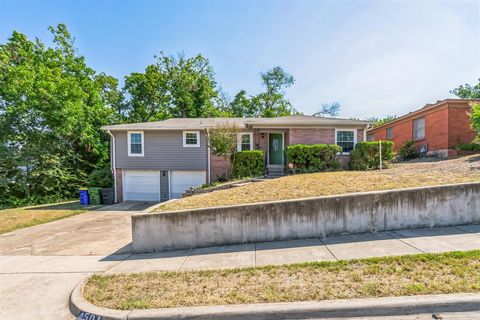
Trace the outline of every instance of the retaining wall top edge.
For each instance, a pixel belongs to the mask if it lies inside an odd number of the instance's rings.
[[[377,195],[401,192],[420,191],[430,189],[435,190],[442,189],[446,189],[454,187],[461,187],[476,186],[480,187],[480,182],[467,182],[465,183],[461,183],[438,185],[406,188],[382,190],[348,193],[324,196],[311,197],[271,201],[241,204],[209,207],[190,209],[171,211],[143,213],[143,212],[132,215],[132,219],[155,215],[157,215],[191,213],[200,212],[206,210],[213,210],[252,207],[250,206],[267,205],[289,203],[301,201],[307,201],[325,199],[334,199],[352,197],[358,197],[368,195]]]

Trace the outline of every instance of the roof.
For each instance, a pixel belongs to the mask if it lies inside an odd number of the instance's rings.
[[[427,104],[421,108],[402,116],[378,126],[375,127],[368,130],[370,132],[386,127],[406,119],[410,117],[413,117],[427,111],[432,111],[430,110],[438,108],[448,103],[461,103],[480,102],[480,100],[476,99],[446,99],[442,100],[439,100],[435,103],[431,103]]]
[[[214,128],[220,125],[234,125],[240,128],[244,128],[250,126],[277,126],[281,125],[285,126],[304,125],[337,125],[366,126],[372,122],[368,121],[336,118],[320,117],[299,114],[290,116],[271,118],[173,118],[161,121],[113,125],[101,127],[104,130],[188,130]]]

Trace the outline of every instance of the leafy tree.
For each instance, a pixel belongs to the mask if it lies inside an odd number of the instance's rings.
[[[471,119],[472,123],[472,127],[478,134],[476,139],[474,140],[478,143],[480,143],[480,103],[473,103],[472,106],[472,110],[470,114]]]
[[[322,104],[320,111],[319,111],[313,115],[316,116],[321,116],[325,117],[326,116],[333,117],[337,117],[340,111],[341,106],[340,105],[338,102],[334,102],[332,103],[326,103]]]
[[[226,174],[227,178],[230,178],[232,174],[232,164],[234,161],[234,157],[237,150],[237,138],[240,131],[234,124],[225,123],[214,128],[206,131],[207,138],[207,142],[213,154],[225,160],[227,164],[227,170]]]
[[[383,118],[371,117],[366,119],[367,121],[371,121],[376,123],[372,126],[375,127],[376,127],[392,121],[396,119],[398,117],[395,115],[393,116],[387,116]]]
[[[216,108],[214,101],[218,96],[213,70],[207,59],[200,55],[190,58],[180,55],[178,57],[170,56],[160,53],[155,64],[147,66],[144,73],[133,73],[126,77],[124,90],[131,97],[127,105],[126,112],[129,122],[143,122],[167,119],[171,117],[184,118],[209,117],[220,115],[220,111]]]
[[[480,99],[480,79],[479,79],[477,84],[472,86],[468,84],[460,85],[459,87],[452,90],[449,92],[460,98],[465,99]]]
[[[113,105],[120,101],[115,79],[103,74],[98,74],[86,64],[84,57],[77,54],[74,46],[74,42],[65,25],[61,24],[54,28],[49,28],[54,38],[52,47],[47,47],[40,39],[30,40],[23,34],[14,32],[7,42],[0,45],[0,199],[3,203],[12,197],[42,196],[54,194],[71,195],[97,165],[108,161],[108,136],[99,128],[114,121],[117,110]]]
[[[242,90],[236,94],[233,100],[229,105],[230,111],[233,117],[254,117],[257,115],[257,111],[254,105],[251,100],[247,95],[246,90]]]

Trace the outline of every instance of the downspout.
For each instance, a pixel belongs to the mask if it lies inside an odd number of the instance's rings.
[[[116,175],[115,156],[116,156],[115,149],[115,138],[113,134],[112,134],[110,130],[108,130],[108,134],[111,136],[112,140],[112,146],[111,153],[112,151],[111,158],[111,170],[113,175],[114,185],[114,202],[117,203],[117,186]]]
[[[366,132],[366,128],[364,128],[363,131],[363,140],[364,142],[367,141]]]

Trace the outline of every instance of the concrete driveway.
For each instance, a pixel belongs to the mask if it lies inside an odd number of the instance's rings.
[[[129,256],[128,252],[131,240],[131,225],[130,216],[151,206],[151,204],[139,203],[122,203],[49,223],[18,230],[0,236],[0,319],[73,319],[68,308],[68,298],[75,285],[84,278],[96,272],[102,272],[108,270]]]

